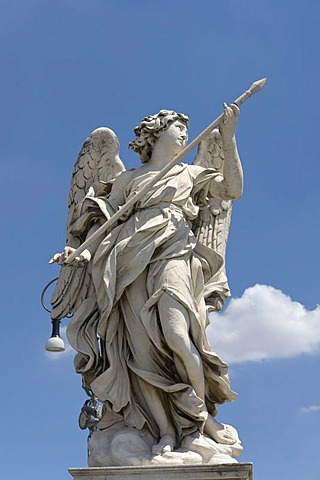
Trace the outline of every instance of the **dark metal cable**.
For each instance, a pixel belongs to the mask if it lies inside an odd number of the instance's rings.
[[[44,288],[41,294],[41,296],[40,298],[42,307],[49,313],[51,314],[52,309],[51,311],[49,308],[47,308],[44,302],[44,296],[47,290],[51,285],[52,283],[56,282],[59,278],[60,277],[56,277],[47,284]],[[67,318],[71,318],[73,315],[73,313],[69,313],[66,317]]]
[[[41,304],[44,309],[48,312],[51,313],[51,310],[47,308],[44,302],[44,296],[47,290],[51,284],[58,280],[59,277],[56,277],[47,284],[44,288],[41,294]]]

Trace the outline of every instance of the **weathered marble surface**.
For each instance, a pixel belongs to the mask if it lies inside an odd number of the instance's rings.
[[[210,438],[197,432],[184,438],[179,447],[173,451],[167,451],[160,454],[154,454],[151,450],[156,441],[146,429],[139,431],[133,428],[125,427],[117,429],[108,429],[95,431],[89,441],[88,447],[89,449],[88,466],[115,466],[119,465],[128,466],[134,465],[138,466],[149,465],[169,465],[214,464],[212,465],[237,463],[236,457],[240,455],[242,451],[242,446],[235,429],[233,429],[233,433],[236,440],[232,445],[219,444]]]
[[[100,468],[68,469],[74,480],[131,480],[135,479],[144,480],[232,480],[252,480],[252,464],[246,463],[233,465],[224,465],[214,466],[210,465],[188,466],[172,466],[150,467],[139,468],[135,467],[127,467],[123,468],[119,467]]]
[[[208,310],[220,310],[229,292],[224,266],[224,258],[231,211],[231,202],[241,197],[243,180],[241,165],[237,150],[235,135],[239,112],[238,107],[226,105],[219,133],[215,131],[201,144],[194,165],[178,164],[166,173],[131,210],[125,214],[114,228],[96,241],[68,266],[68,256],[107,219],[146,185],[187,143],[188,117],[168,110],[145,118],[135,130],[137,139],[129,145],[141,158],[143,166],[126,172],[119,156],[119,145],[115,134],[108,129],[98,129],[86,141],[75,165],[70,189],[67,240],[68,244],[62,253],[54,255],[51,262],[57,262],[63,267],[51,302],[53,319],[73,313],[67,333],[70,343],[77,352],[75,359],[76,371],[82,375],[83,386],[104,403],[103,417],[90,441],[89,466],[206,463],[233,463],[242,449],[236,430],[215,420],[216,406],[237,397],[230,387],[227,366],[210,348],[205,331],[208,322]]]

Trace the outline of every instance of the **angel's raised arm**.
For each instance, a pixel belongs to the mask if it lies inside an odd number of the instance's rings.
[[[243,172],[236,142],[235,133],[239,115],[239,108],[234,104],[229,107],[224,103],[224,117],[219,130],[215,130],[204,140],[200,143],[197,156],[192,164],[197,165],[207,168],[213,168],[217,171],[217,175],[212,179],[208,193],[210,197],[231,200],[239,199],[242,195],[243,187]]]
[[[216,177],[211,184],[209,189],[209,193],[213,197],[218,197],[223,199],[234,200],[241,198],[243,190],[243,173],[239,155],[235,141],[228,149],[224,149],[224,162],[222,175]]]
[[[217,178],[215,182],[212,185],[211,190],[212,196],[218,195],[222,198],[233,200],[238,199],[242,196],[243,188],[243,174],[242,167],[236,143],[235,133],[240,112],[238,107],[234,104],[228,107],[225,103],[224,106],[224,117],[222,122],[220,125],[220,132],[222,145],[222,149],[224,154],[224,159],[222,171],[222,176]]]

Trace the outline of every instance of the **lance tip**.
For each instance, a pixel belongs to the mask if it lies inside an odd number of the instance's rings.
[[[261,90],[264,86],[267,80],[267,78],[263,78],[259,80],[258,80],[251,85],[250,89],[249,89],[252,94],[255,93],[256,93]]]

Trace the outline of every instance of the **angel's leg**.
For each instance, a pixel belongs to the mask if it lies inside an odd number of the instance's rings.
[[[202,363],[199,354],[190,337],[189,333],[190,323],[189,314],[186,308],[168,293],[164,292],[159,300],[158,307],[160,320],[164,336],[169,347],[172,350],[177,370],[182,380],[190,383],[199,398],[204,399],[204,377]]]
[[[145,398],[147,402],[152,415],[159,428],[160,437],[159,442],[152,447],[152,453],[157,454],[173,451],[176,446],[176,436],[175,431],[169,420],[168,416],[165,409],[162,397],[163,392],[151,385],[147,383],[141,378],[139,380],[140,385],[143,390]]]
[[[161,297],[158,304],[159,314],[164,336],[169,347],[173,351],[176,367],[178,372],[184,382],[190,383],[198,397],[203,400],[203,415],[206,419],[204,427],[204,431],[213,439],[218,443],[233,444],[236,439],[228,428],[216,421],[213,417],[208,414],[205,404],[205,393],[204,376],[202,362],[199,354],[190,337],[189,331],[190,325],[189,311],[172,296],[164,292]]]
[[[150,355],[150,339],[144,326],[141,320],[140,313],[148,298],[146,291],[146,274],[144,271],[132,284],[127,287],[122,300],[122,307],[126,323],[128,334],[128,341],[134,363],[140,369],[149,372],[154,372],[154,368],[153,361]],[[142,378],[137,376],[137,380],[144,398],[144,401],[159,429],[160,439],[159,443],[155,445],[152,450],[154,454],[160,454],[174,449],[176,442],[176,438],[175,431],[166,412],[164,398],[164,392],[147,382]]]

